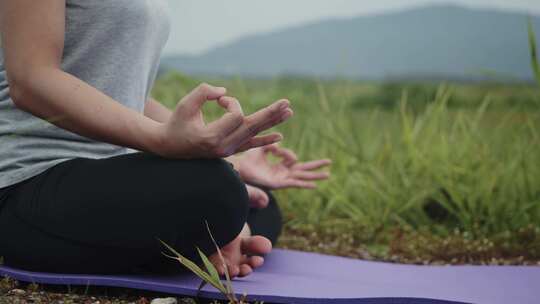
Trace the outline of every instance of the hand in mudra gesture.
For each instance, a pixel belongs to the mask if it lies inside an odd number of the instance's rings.
[[[272,144],[248,151],[237,157],[234,162],[244,181],[251,184],[266,187],[270,189],[297,188],[303,188],[312,189],[317,187],[314,181],[327,179],[329,176],[329,172],[314,171],[332,164],[330,159],[323,159],[306,162],[299,162],[295,153],[291,150],[280,147],[276,144]],[[278,162],[271,162],[268,155],[274,155],[282,160]]]
[[[183,98],[174,111],[170,119],[161,126],[160,155],[171,158],[222,158],[254,148],[276,143],[282,139],[281,134],[277,133],[262,136],[258,136],[259,133],[273,127],[290,118],[293,114],[288,100],[280,100],[253,114],[245,116],[239,102],[235,98],[226,96],[226,88],[216,87],[206,84],[202,84]],[[204,103],[211,100],[217,100],[218,104],[228,111],[221,118],[208,124],[204,121],[201,109]]]

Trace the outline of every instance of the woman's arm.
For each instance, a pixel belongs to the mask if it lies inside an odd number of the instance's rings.
[[[144,115],[158,122],[164,123],[168,121],[171,117],[173,113],[172,111],[159,102],[152,98],[149,98],[146,103],[144,109]]]
[[[84,136],[98,140],[151,152],[157,144],[158,123],[124,106],[77,78],[62,71],[60,67],[64,44],[65,16],[65,1],[53,0],[38,1],[28,0],[2,0],[0,4],[0,30],[2,34],[2,44],[4,51],[5,66],[10,87],[10,95],[13,101],[18,107],[58,126]]]
[[[160,123],[124,106],[77,78],[61,70],[61,61],[64,47],[65,15],[65,0],[1,0],[0,5],[0,29],[7,76],[10,87],[10,95],[17,107],[46,120],[62,128],[93,139],[173,158],[207,157],[211,158],[228,156],[237,152],[278,141],[282,138],[278,134],[256,137],[258,133],[274,126],[292,115],[288,101],[280,101],[250,116],[244,116],[237,101],[225,98],[226,89],[202,85],[184,98],[166,123]],[[200,110],[205,101],[219,99],[219,104],[230,111],[220,119],[208,125],[204,124]]]

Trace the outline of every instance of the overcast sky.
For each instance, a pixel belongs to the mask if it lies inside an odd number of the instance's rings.
[[[249,34],[270,31],[294,25],[335,17],[344,17],[371,14],[426,4],[454,3],[474,7],[484,7],[523,11],[533,14],[540,15],[540,0],[438,0],[292,0],[168,0],[170,4],[172,24],[170,40],[165,50],[165,54],[197,54],[216,46]]]

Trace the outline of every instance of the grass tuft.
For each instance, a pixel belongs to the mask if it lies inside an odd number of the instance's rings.
[[[165,256],[178,261],[179,262],[202,280],[199,290],[206,284],[210,284],[218,290],[228,300],[230,304],[245,304],[247,296],[245,293],[240,299],[237,298],[233,288],[231,278],[227,268],[226,261],[210,230],[208,223],[206,221],[206,226],[210,237],[216,249],[224,270],[225,276],[225,285],[222,281],[215,266],[210,261],[206,255],[197,247],[197,250],[200,257],[206,270],[204,270],[195,263],[182,255],[169,245],[161,240],[159,240],[174,256],[163,253]]]
[[[539,86],[540,86],[540,64],[538,60],[537,46],[535,33],[533,25],[531,18],[529,18],[528,27],[528,32],[530,48],[531,58],[531,64],[534,74]]]
[[[321,184],[316,191],[289,190],[276,193],[286,216],[287,238],[310,247],[306,248],[284,241],[281,245],[310,250],[332,248],[332,253],[355,256],[363,256],[392,261],[397,260],[418,262],[411,257],[416,251],[423,261],[452,262],[459,251],[464,257],[457,261],[489,262],[493,258],[515,262],[520,255],[533,264],[540,246],[537,242],[528,243],[518,236],[520,230],[540,227],[540,93],[537,88],[526,84],[445,84],[437,86],[430,84],[382,84],[348,80],[318,81],[296,79],[244,80],[240,87],[237,80],[224,79],[204,80],[229,88],[230,94],[238,97],[248,113],[284,96],[289,97],[296,114],[293,119],[277,128],[285,137],[284,145],[298,152],[300,159],[333,158],[332,179]],[[172,96],[169,92],[179,87],[187,91],[196,80],[185,81],[186,76],[166,76],[158,81],[154,93],[158,98]],[[493,248],[468,257],[465,244],[455,241],[465,235],[474,243],[487,239],[495,243]],[[396,231],[402,231],[408,242],[416,244],[409,249],[394,245]],[[446,247],[435,245],[446,241],[456,245],[455,255],[445,257]],[[208,105],[204,112],[211,118],[222,113],[216,105]],[[347,238],[331,238],[337,235],[351,236],[356,249],[349,246]],[[321,228],[334,226],[335,235]],[[318,238],[328,240],[329,244],[319,244]],[[317,232],[317,238],[309,236],[311,232]],[[165,103],[175,104],[172,98]],[[433,243],[422,241],[429,238]]]

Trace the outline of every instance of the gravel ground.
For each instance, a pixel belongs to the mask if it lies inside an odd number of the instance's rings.
[[[6,278],[0,279],[0,304],[74,304],[78,303],[85,304],[174,304],[168,299],[170,295],[156,293],[142,292],[117,288],[101,288],[93,287],[89,289],[83,288],[71,288],[67,286],[41,286],[34,284],[25,284]],[[187,298],[173,298],[179,304],[193,304],[197,303],[195,300]]]
[[[369,260],[383,260],[389,262],[393,262],[417,264],[469,264],[492,265],[540,265],[538,258],[534,250],[537,247],[525,248],[521,255],[514,252],[510,255],[503,255],[500,249],[491,247],[488,241],[467,242],[460,234],[454,238],[441,240],[414,235],[400,241],[393,241],[389,249],[381,254],[362,245],[363,241],[357,237],[363,233],[354,233],[354,229],[338,230],[324,229],[320,231],[312,228],[296,229],[286,228],[280,242],[279,247],[331,254]],[[81,303],[86,304],[174,304],[170,302],[153,300],[167,298],[171,295],[116,288],[93,287],[89,288],[64,286],[42,286],[20,283],[7,278],[0,278],[0,304],[40,304],[44,303],[65,304]],[[175,298],[177,304],[197,303],[194,299],[186,298]],[[532,244],[538,241],[538,235],[522,240]],[[430,252],[425,252],[424,248],[431,248]]]

